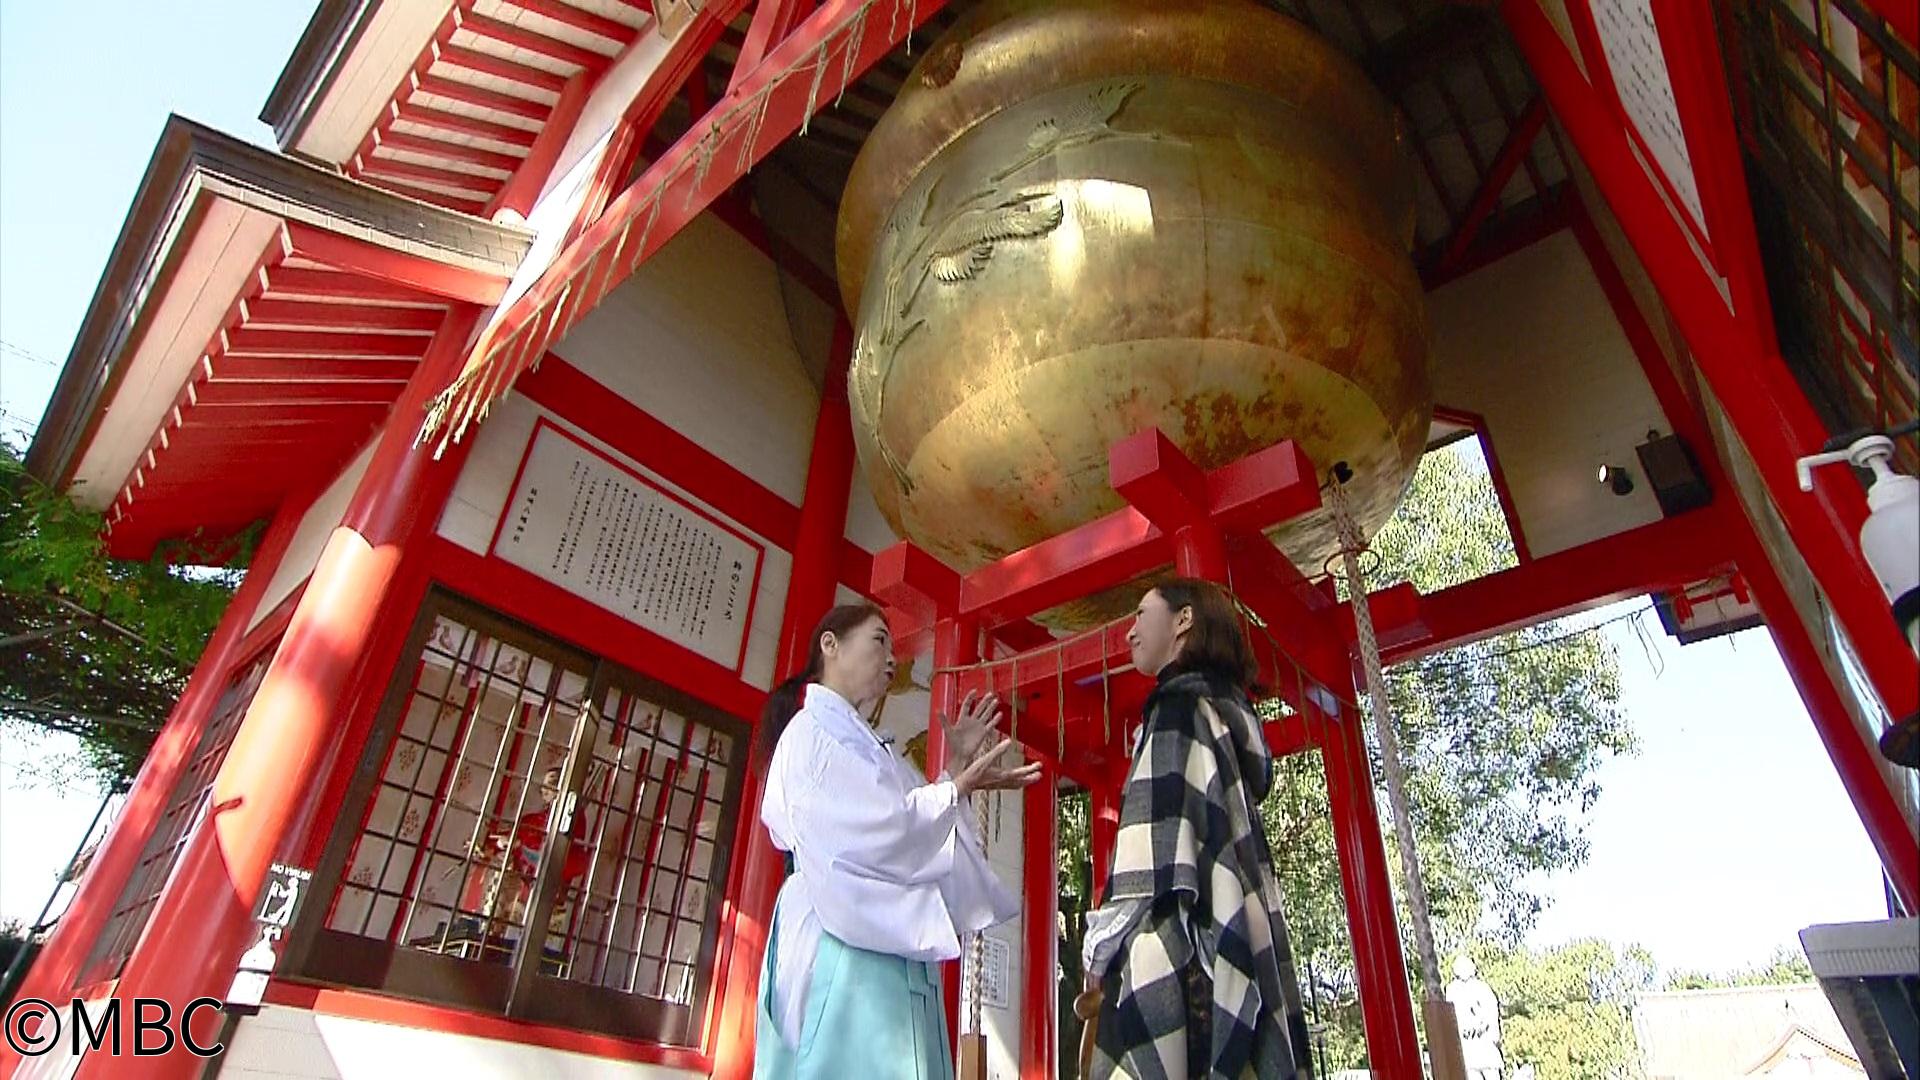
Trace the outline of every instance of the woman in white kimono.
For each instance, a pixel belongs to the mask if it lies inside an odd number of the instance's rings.
[[[953,1067],[935,962],[959,957],[961,937],[1017,915],[1020,900],[994,877],[974,828],[968,797],[974,791],[1022,788],[1038,779],[1039,765],[1002,765],[1009,741],[990,739],[997,702],[968,698],[959,721],[946,728],[951,777],[930,783],[899,757],[864,719],[893,679],[892,644],[882,612],[868,603],[833,608],[816,628],[805,672],[774,690],[761,725],[773,747],[760,814],[776,846],[787,854],[789,875],[779,895],[766,953],[756,1033],[755,1080],[951,1080]]]

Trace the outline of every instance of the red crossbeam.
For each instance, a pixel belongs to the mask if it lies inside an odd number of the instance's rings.
[[[545,122],[551,111],[551,106],[516,96],[486,89],[452,79],[429,74],[418,77],[415,84],[417,94],[425,94],[541,124]]]
[[[256,329],[315,330],[341,329],[379,333],[432,335],[444,320],[444,311],[436,308],[414,308],[288,300],[261,297],[241,302],[242,321],[245,326]]]
[[[434,130],[488,140],[499,144],[531,150],[538,136],[534,131],[458,114],[416,103],[409,105],[404,114],[396,117],[395,122],[411,123]]]
[[[401,131],[387,130],[375,134],[375,148],[414,153],[431,157],[462,162],[511,174],[522,164],[523,157],[477,147],[445,141]]]
[[[360,173],[364,177],[395,181],[426,190],[449,189],[441,192],[457,199],[464,192],[478,197],[466,201],[481,203],[504,181],[505,177],[495,177],[377,156],[360,158]]]
[[[1435,273],[1443,275],[1455,267],[1471,248],[1482,226],[1498,207],[1501,195],[1526,159],[1534,140],[1544,125],[1548,113],[1544,97],[1536,96],[1514,124],[1470,204],[1463,219],[1435,265]]]
[[[1425,596],[1418,599],[1418,618],[1428,633],[1423,639],[1382,644],[1383,660],[1390,664],[1418,658],[1565,615],[1660,590],[1683,587],[1732,569],[1728,532],[1717,508],[1684,514],[1530,561],[1522,565]],[[1333,614],[1344,640],[1353,641],[1351,606],[1344,604]],[[1381,600],[1375,596],[1375,621],[1381,620]]]
[[[939,0],[896,6],[896,18],[870,11],[862,0],[830,0],[822,4],[663,156],[613,200],[603,217],[563,249],[529,290],[504,311],[476,347],[457,383],[434,408],[449,437],[460,433],[480,404],[506,392],[551,342],[567,334],[579,320],[741,176],[915,28],[945,5]]]
[[[240,404],[309,401],[353,401],[391,404],[403,383],[399,381],[330,380],[326,381],[248,381],[226,378],[198,381],[190,387],[190,398],[194,404]]]
[[[291,331],[239,328],[222,333],[221,351],[228,357],[351,359],[398,359],[417,360],[426,351],[427,339],[396,335]]]
[[[603,54],[548,35],[466,10],[457,10],[452,14],[458,28],[506,46],[520,48],[541,56],[588,71],[590,78],[596,76],[608,66],[611,58]]]
[[[897,637],[914,638],[929,625],[934,611],[981,620],[989,627],[1018,620],[1131,579],[1172,560],[1172,533],[1203,519],[1230,533],[1268,528],[1320,504],[1314,470],[1296,444],[1286,441],[1210,472],[1200,471],[1156,428],[1115,443],[1108,456],[1111,485],[1134,505],[1012,554],[963,576],[954,575],[951,594],[939,572],[953,572],[904,541],[875,556],[873,594],[909,617]]]
[[[639,31],[631,26],[599,15],[561,0],[507,0],[512,6],[613,43],[623,48],[631,44],[637,39]]]
[[[425,257],[298,224],[285,226],[293,255],[345,272],[399,285],[425,294],[481,304],[497,303],[506,290],[507,278],[484,271],[453,266]],[[269,274],[270,289],[275,277]]]
[[[557,95],[564,89],[567,78],[556,73],[457,45],[436,43],[433,47],[438,59],[447,63],[476,73],[495,77],[541,92]]]

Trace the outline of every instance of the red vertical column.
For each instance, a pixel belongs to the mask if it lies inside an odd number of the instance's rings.
[[[1105,782],[1089,791],[1089,842],[1091,899],[1090,907],[1096,906],[1103,901],[1112,862],[1119,824],[1120,803],[1126,778],[1127,761],[1123,758]]]
[[[1422,1074],[1422,1057],[1415,1030],[1410,989],[1396,921],[1387,860],[1373,792],[1371,767],[1356,715],[1329,722],[1322,752],[1361,1005],[1372,1071],[1390,1080],[1417,1080]]]
[[[1222,538],[1217,528],[1210,522],[1201,522],[1183,528],[1175,535],[1175,569],[1180,575],[1224,584],[1228,577],[1228,563]]]
[[[943,670],[973,663],[980,659],[977,623],[970,619],[943,617],[934,626],[933,666],[936,672],[931,681],[930,723],[927,744],[926,765],[929,778],[937,778],[946,767],[946,746],[940,718],[957,716],[959,706],[958,675]],[[948,1030],[956,1047],[960,1034],[958,1015],[960,992],[958,962],[950,961],[941,965],[944,1000]]]
[[[245,632],[312,498],[288,498],[276,512],[235,595],[224,612],[169,719],[142,766],[112,829],[99,849],[68,908],[40,952],[17,993],[16,999],[38,998],[57,1002],[72,996],[82,966],[92,950],[207,725]],[[18,1065],[18,1054],[0,1040],[0,1074]]]
[[[1058,963],[1057,808],[1057,776],[1050,771],[1023,792],[1025,956],[1026,976],[1022,997],[1020,1072],[1022,1080],[1052,1080],[1057,1074]]]
[[[391,583],[408,548],[430,529],[472,441],[461,444],[437,462],[430,447],[414,445],[419,419],[432,396],[451,381],[466,355],[479,310],[460,304],[449,314],[389,416],[365,474],[328,543],[211,788],[209,817],[193,830],[120,981],[121,996],[161,997],[180,1007],[197,997],[224,995],[241,952],[252,942],[251,912],[271,864],[322,774],[337,735],[337,723],[359,687],[367,642],[383,619],[411,617],[388,603]],[[109,1060],[90,1057],[81,1065],[81,1075],[184,1077],[197,1075],[204,1063],[180,1047],[166,1057]],[[196,1014],[196,1038],[211,1043],[218,1015],[204,1009]]]
[[[1920,910],[1920,847],[1881,769],[1874,744],[1860,731],[1796,606],[1748,523],[1737,519],[1729,532],[1739,537],[1737,562],[1750,587],[1783,662],[1844,787],[1878,853],[1891,885],[1907,911]],[[1734,504],[1721,512],[1737,516],[1741,509]]]
[[[843,541],[855,460],[845,377],[851,346],[851,331],[844,322],[837,326],[814,433],[805,492],[793,547],[775,674],[780,681],[803,670],[810,649],[812,629],[833,604],[838,584],[839,551]],[[751,1075],[761,969],[778,892],[784,878],[783,860],[758,816],[767,762],[757,759],[744,779],[735,844],[730,940],[722,947],[717,966],[724,974],[722,997],[716,1016],[713,1050],[715,1080],[744,1080]]]

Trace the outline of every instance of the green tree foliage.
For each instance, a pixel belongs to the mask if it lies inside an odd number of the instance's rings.
[[[217,550],[188,544],[169,545],[147,563],[111,559],[104,550],[101,517],[26,476],[19,450],[0,439],[0,723],[70,733],[83,740],[81,768],[108,783],[136,772],[231,595],[253,535]],[[182,568],[222,562],[230,569],[203,571]]]
[[[1812,970],[1803,952],[1783,945],[1763,964],[1719,973],[1691,970],[1682,970],[1671,973],[1666,986],[1667,990],[1695,990],[1758,986],[1793,985],[1815,981]]]
[[[1481,973],[1501,1002],[1503,1051],[1509,1065],[1533,1064],[1538,1080],[1630,1080],[1639,1076],[1637,1047],[1630,1020],[1634,994],[1654,988],[1655,966],[1653,957],[1639,945],[1618,949],[1608,942],[1588,939],[1545,950],[1492,948],[1475,950]]]

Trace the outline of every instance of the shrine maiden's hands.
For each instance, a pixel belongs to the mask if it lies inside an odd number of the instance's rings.
[[[997,695],[990,692],[983,697],[970,690],[961,703],[959,720],[955,723],[942,714],[939,720],[945,739],[947,770],[956,776],[976,760],[987,747],[998,720],[999,706]]]
[[[1018,753],[1008,764],[1007,752],[1014,747],[1010,738],[994,738],[998,707],[998,697],[991,693],[979,698],[970,692],[962,702],[960,720],[951,723],[943,716],[939,718],[945,737],[950,769],[955,770],[955,784],[959,797],[965,798],[975,791],[1012,790],[1026,787],[1040,779],[1040,763],[1021,763]]]

